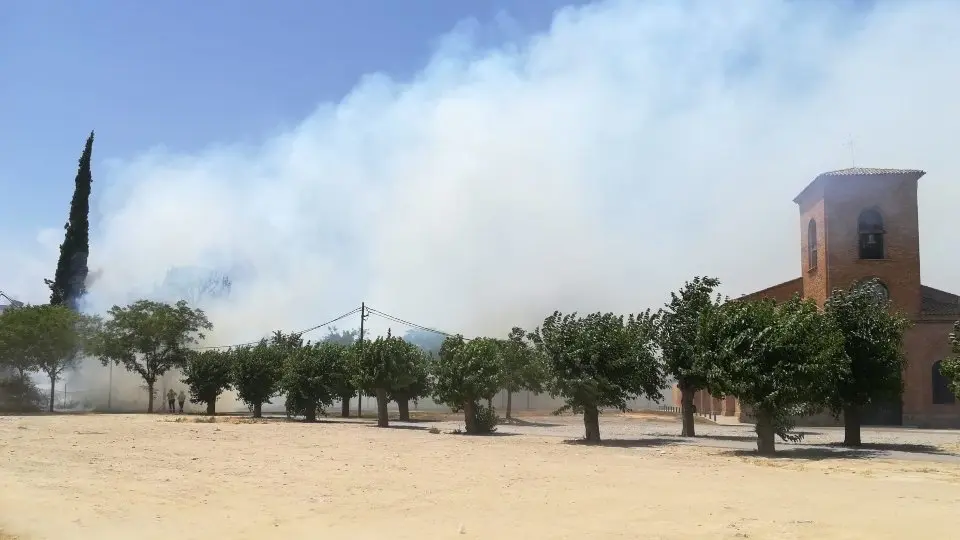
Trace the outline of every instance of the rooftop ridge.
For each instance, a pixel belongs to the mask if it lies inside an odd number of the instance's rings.
[[[916,169],[888,168],[853,167],[849,168],[819,173],[793,200],[793,202],[799,204],[802,197],[817,184],[822,180],[834,178],[841,178],[881,176],[893,176],[912,177],[913,180],[918,180],[926,174],[924,170]]]

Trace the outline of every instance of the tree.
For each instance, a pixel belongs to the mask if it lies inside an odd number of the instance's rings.
[[[414,344],[402,340],[401,354],[403,355],[402,365],[410,369],[410,377],[406,377],[390,388],[388,398],[397,403],[400,421],[410,421],[409,403],[430,395],[431,389],[429,373],[430,362],[427,353]]]
[[[231,388],[232,374],[232,356],[229,351],[214,349],[201,350],[191,353],[183,371],[184,377],[181,381],[188,385],[191,403],[206,403],[206,414],[211,415],[216,415],[216,403],[220,394]]]
[[[92,183],[91,162],[94,133],[91,132],[86,142],[84,150],[79,161],[78,171],[75,180],[75,189],[70,207],[69,219],[65,226],[65,238],[60,247],[60,253],[54,280],[44,280],[51,289],[50,303],[54,305],[64,305],[77,310],[77,302],[85,294],[86,280],[88,275],[89,233],[89,201]]]
[[[942,375],[949,380],[951,389],[955,395],[960,396],[960,321],[954,323],[953,332],[949,334],[949,341],[952,347],[953,356],[941,361],[941,365],[940,370]]]
[[[550,394],[564,398],[566,404],[557,413],[567,410],[583,414],[586,442],[600,442],[599,413],[602,408],[613,408],[626,412],[628,401],[638,396],[645,396],[653,400],[659,400],[664,380],[663,370],[655,348],[656,320],[649,310],[636,316],[631,315],[626,318],[609,313],[596,313],[580,317],[575,313],[566,315],[556,312],[544,320],[542,327],[534,331],[534,340],[546,356],[552,374],[548,386]]]
[[[54,408],[56,383],[67,369],[75,365],[78,356],[88,343],[95,329],[97,319],[80,314],[64,306],[51,305],[27,306],[8,309],[0,317],[0,366],[11,368],[17,372],[16,384],[9,384],[7,388],[22,397],[33,394],[28,372],[39,371],[45,373],[51,383],[47,406],[51,413]]]
[[[388,405],[391,390],[405,387],[413,383],[416,377],[416,368],[412,363],[406,344],[401,338],[392,336],[392,332],[388,329],[387,337],[382,336],[373,341],[362,345],[360,349],[358,367],[356,374],[356,386],[366,392],[371,392],[376,396],[378,411],[377,427],[389,427]]]
[[[48,411],[53,412],[54,408],[56,383],[65,371],[74,367],[80,354],[92,342],[99,320],[93,317],[82,315],[62,305],[27,306],[14,311],[23,317],[22,336],[25,340],[27,347],[21,352],[26,356],[31,356],[38,369],[46,375],[50,382],[50,393],[48,397]]]
[[[707,367],[705,363],[704,354],[710,347],[702,330],[704,318],[709,312],[718,308],[721,303],[719,296],[714,299],[714,290],[720,283],[718,279],[698,276],[691,281],[686,282],[678,292],[672,292],[670,302],[658,313],[657,343],[662,353],[666,374],[675,379],[681,394],[682,437],[695,437],[694,406],[693,400],[696,392],[707,389]]]
[[[271,403],[270,399],[280,393],[284,362],[290,351],[282,346],[273,345],[265,339],[254,346],[242,346],[232,350],[233,362],[233,386],[241,400],[252,408],[252,414],[254,418],[262,418],[262,405]]]
[[[882,403],[901,399],[903,388],[902,374],[906,366],[906,359],[902,347],[904,333],[910,324],[908,320],[900,314],[891,311],[889,301],[882,300],[875,290],[881,286],[875,279],[866,283],[853,286],[848,290],[835,290],[826,301],[824,311],[836,328],[842,333],[844,350],[849,364],[849,370],[833,389],[827,405],[836,416],[843,414],[845,430],[844,446],[861,446],[861,411],[863,407],[872,403]]]
[[[281,385],[287,395],[286,408],[288,414],[294,416],[304,416],[307,422],[316,422],[318,411],[322,413],[325,407],[333,403],[339,389],[341,365],[349,352],[347,347],[333,342],[326,341],[318,344],[313,344],[300,348],[287,358]]]
[[[847,374],[848,365],[843,348],[843,336],[830,319],[821,313],[813,301],[794,298],[779,305],[771,299],[729,302],[708,317],[706,332],[711,333],[717,346],[707,353],[710,366],[708,384],[725,395],[733,395],[751,409],[756,419],[757,447],[760,455],[772,455],[775,451],[774,434],[785,440],[798,441],[802,436],[791,432],[795,416],[815,413],[825,405],[829,393]]]
[[[359,334],[359,330],[345,330],[341,331],[334,327],[330,327],[323,341],[335,343],[348,347],[348,354],[343,357],[338,367],[339,379],[337,396],[341,403],[341,416],[345,418],[349,417],[350,411],[350,401],[357,389],[353,387],[353,372],[355,365],[355,361],[353,347],[357,342]]]
[[[111,361],[141,376],[146,384],[148,393],[148,412],[153,412],[155,395],[154,386],[158,378],[164,375],[169,369],[185,366],[188,358],[188,346],[197,343],[212,326],[202,309],[191,309],[184,300],[173,305],[149,300],[139,300],[126,307],[114,306],[108,312],[109,317],[97,337],[94,350],[105,366]]]
[[[29,380],[29,373],[35,371],[39,368],[35,355],[28,352],[32,342],[31,329],[33,314],[26,305],[22,307],[9,308],[0,313],[0,367],[13,372],[16,380],[23,382]]]
[[[434,366],[434,380],[433,399],[440,403],[445,403],[455,411],[463,411],[466,434],[479,434],[491,431],[495,424],[492,410],[486,410],[479,404],[480,400],[489,399],[501,389],[503,367],[502,348],[497,340],[490,338],[476,338],[467,342],[461,334],[446,338],[441,346],[439,354]]]
[[[503,363],[502,384],[507,393],[507,400],[505,417],[510,420],[512,413],[512,398],[513,394],[522,390],[526,390],[538,393],[543,392],[543,385],[547,376],[547,367],[542,357],[533,346],[529,334],[520,327],[512,327],[507,339],[501,342]]]

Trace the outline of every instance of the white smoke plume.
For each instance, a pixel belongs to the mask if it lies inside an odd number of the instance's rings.
[[[311,326],[367,302],[376,309],[452,333],[503,335],[514,325],[535,326],[554,309],[634,312],[663,304],[669,292],[697,273],[720,277],[726,294],[739,295],[800,275],[800,223],[792,198],[820,172],[851,166],[850,136],[858,166],[924,168],[920,199],[924,281],[960,293],[960,268],[951,242],[960,167],[957,153],[960,70],[951,69],[960,50],[960,2],[888,2],[872,6],[784,1],[705,2],[610,1],[558,11],[548,31],[492,49],[474,47],[469,30],[454,30],[419,74],[406,80],[370,73],[337,103],[322,103],[293,129],[250,146],[232,146],[228,139],[180,155],[158,150],[97,163],[90,267],[99,271],[88,298],[94,311],[157,292],[171,268],[202,268],[230,276],[231,293],[204,305],[216,327],[207,344],[246,342],[276,329],[295,330]],[[23,296],[43,298],[42,281],[55,267],[57,234],[43,233],[45,248],[6,259],[0,277],[23,287]],[[374,331],[400,326],[370,317]],[[358,325],[356,318],[338,323],[342,329]]]

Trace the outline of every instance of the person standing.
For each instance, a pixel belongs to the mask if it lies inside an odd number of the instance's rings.
[[[178,395],[177,399],[179,407],[179,413],[182,414],[183,412],[184,404],[186,400],[186,396],[184,391],[181,389]]]
[[[167,394],[168,408],[168,412],[172,413],[176,411],[175,407],[176,403],[176,392],[172,388],[168,390]]]

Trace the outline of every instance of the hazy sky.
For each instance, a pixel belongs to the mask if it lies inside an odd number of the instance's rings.
[[[101,0],[79,4],[51,0],[0,5],[0,290],[32,302],[46,299],[42,278],[52,276],[78,158],[87,132],[96,128],[91,269],[101,274],[90,294],[92,310],[153,292],[173,266],[222,270],[235,277],[231,298],[208,307],[217,329],[210,342],[246,341],[272,329],[308,327],[366,302],[383,311],[450,331],[501,334],[514,324],[533,326],[554,309],[636,311],[661,305],[670,291],[695,274],[716,275],[732,296],[796,277],[800,274],[799,217],[792,198],[820,172],[851,166],[850,136],[858,166],[924,168],[920,199],[924,281],[960,293],[952,239],[958,176],[960,2],[923,0],[869,3],[812,1],[666,2],[612,1],[562,8],[562,2],[357,0],[353,2],[171,1],[151,4]]]

